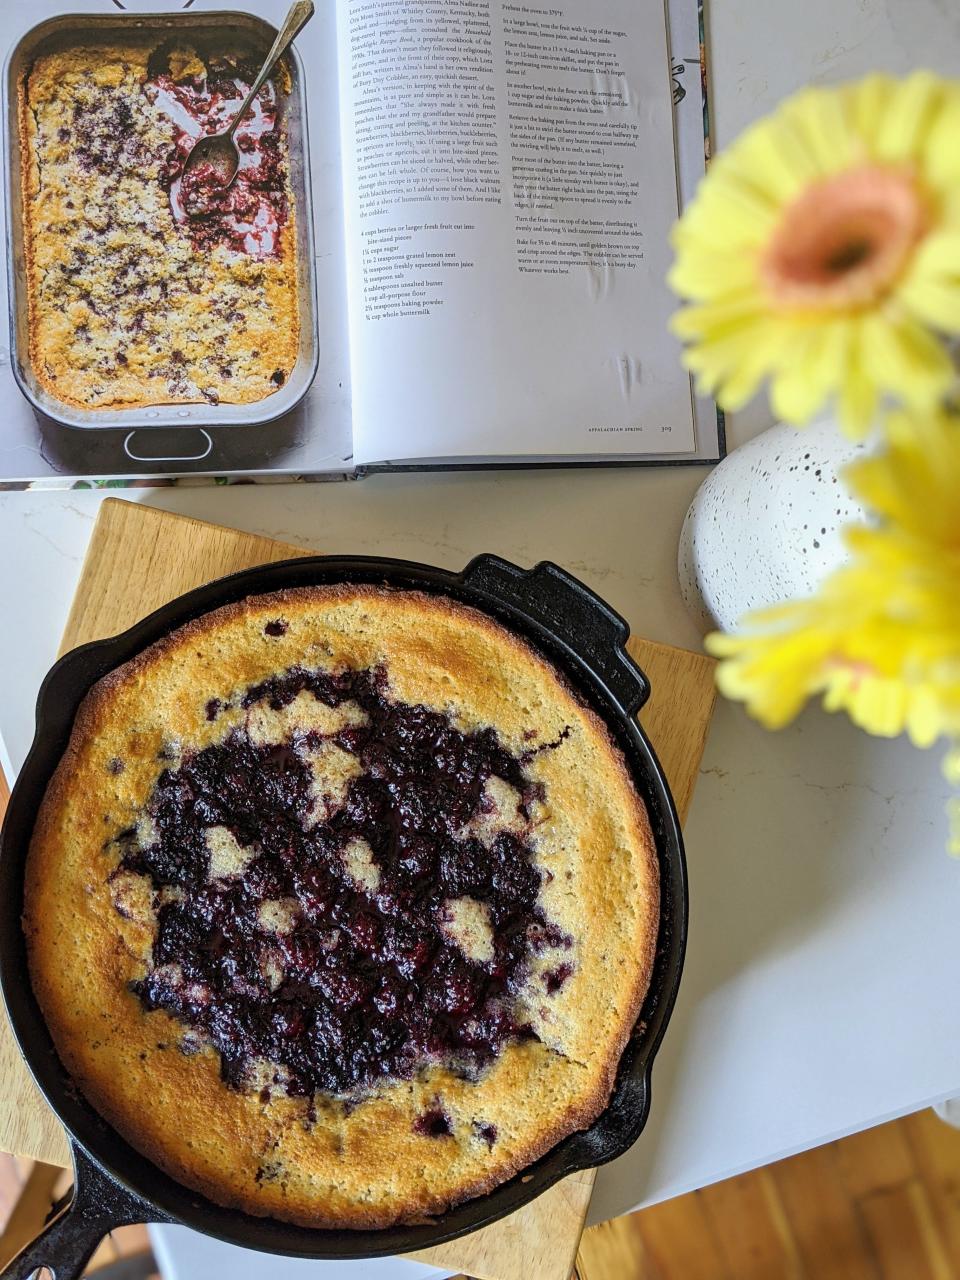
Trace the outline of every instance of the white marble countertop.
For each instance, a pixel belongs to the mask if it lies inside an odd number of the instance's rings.
[[[954,1012],[960,981],[960,865],[945,854],[945,789],[935,755],[859,735],[845,720],[812,711],[780,735],[765,734],[736,707],[719,705],[686,833],[691,903],[688,959],[679,1001],[654,1072],[652,1118],[634,1150],[600,1172],[590,1218],[597,1222],[960,1093],[960,1022]],[[329,551],[391,554],[460,568],[478,551],[495,551],[526,565],[550,557],[577,573],[650,637],[695,647],[699,638],[680,601],[675,572],[676,543],[684,511],[703,475],[698,469],[418,475],[373,478],[357,483],[127,491],[127,497]],[[960,11],[940,0],[713,0],[711,21],[715,117],[720,144],[805,80],[833,81],[874,68],[901,70],[920,64],[950,70],[960,34]],[[0,670],[4,671],[0,724],[8,765],[17,769],[30,742],[35,691],[57,648],[100,492],[0,493]],[[733,445],[767,424],[766,410],[757,406],[730,425]]]

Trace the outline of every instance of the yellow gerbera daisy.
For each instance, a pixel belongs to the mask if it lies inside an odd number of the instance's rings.
[[[677,256],[669,277],[672,288],[690,303],[673,318],[674,331],[686,341],[685,362],[696,375],[699,389],[732,410],[742,406],[769,376],[773,409],[784,420],[802,424],[834,396],[844,430],[859,439],[869,430],[883,396],[926,410],[942,397],[956,375],[947,340],[960,330],[960,83],[920,71],[901,81],[876,74],[855,85],[802,91],[749,130],[714,162],[672,236]]]
[[[889,737],[906,730],[914,743],[927,747],[943,734],[960,740],[960,500],[960,415],[940,410],[923,419],[902,413],[891,417],[887,451],[850,466],[845,474],[851,489],[877,516],[877,524],[845,531],[851,560],[827,578],[814,597],[747,614],[738,634],[707,636],[707,648],[722,659],[717,680],[726,695],[745,701],[751,713],[771,728],[790,721],[809,697],[821,694],[827,710],[843,709],[867,732]]]

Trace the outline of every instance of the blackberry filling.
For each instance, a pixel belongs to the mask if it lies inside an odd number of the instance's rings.
[[[219,1051],[222,1077],[234,1088],[263,1087],[263,1062],[271,1064],[270,1085],[294,1095],[350,1095],[439,1061],[468,1076],[477,1073],[511,1042],[534,1035],[517,997],[530,971],[530,960],[547,946],[569,948],[572,943],[536,905],[542,879],[532,859],[529,810],[544,794],[491,728],[464,734],[442,713],[390,699],[383,669],[333,674],[296,668],[248,689],[240,700],[244,709],[282,711],[303,694],[330,708],[352,706],[351,722],[328,736],[309,729],[280,743],[263,743],[236,727],[218,744],[184,755],[156,783],[148,808],[150,838],[127,850],[119,869],[149,876],[160,903],[150,971],[132,987],[146,1009],[164,1009],[204,1036]],[[311,756],[331,749],[352,766],[339,806],[319,812]],[[491,793],[515,796],[517,813],[499,831]],[[232,875],[214,868],[213,835]],[[572,970],[566,963],[555,971],[556,990]],[[212,720],[225,705],[212,698],[205,711]],[[471,945],[457,930],[457,921],[473,930]]]
[[[544,976],[545,986],[548,994],[554,994],[560,990],[573,971],[572,966],[566,963],[564,963],[549,971]]]
[[[453,1136],[453,1127],[450,1118],[438,1105],[417,1118],[414,1123],[414,1131],[425,1136],[439,1138]]]
[[[186,162],[198,138],[221,131],[240,105],[258,70],[251,65],[207,64],[205,75],[174,79],[161,61],[144,86],[145,97],[168,123],[172,143],[160,169],[160,182],[169,192],[172,217],[198,250],[210,250],[221,244],[260,260],[277,254],[279,232],[289,215],[285,186],[285,166],[280,147],[277,92],[271,80],[264,85],[236,130],[235,138],[240,158],[236,176],[226,188],[217,170],[200,161],[185,171]]]
[[[497,1138],[498,1132],[496,1126],[490,1123],[479,1121],[473,1122],[473,1129],[476,1135],[486,1143],[491,1150]]]

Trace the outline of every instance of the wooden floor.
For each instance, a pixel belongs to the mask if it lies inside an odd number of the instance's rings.
[[[945,1125],[930,1112],[923,1112],[587,1231],[578,1260],[578,1280],[960,1280],[960,1132]],[[8,1222],[33,1165],[0,1155],[0,1223]],[[145,1227],[128,1227],[115,1232],[96,1253],[91,1270],[149,1247]],[[61,1193],[67,1175],[60,1174],[56,1193]]]
[[[826,1146],[586,1232],[577,1269],[581,1280],[960,1280],[960,1133],[927,1111]]]

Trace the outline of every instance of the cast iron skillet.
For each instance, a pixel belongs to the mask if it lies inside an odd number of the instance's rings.
[[[72,650],[51,669],[38,696],[36,738],[15,786],[0,840],[0,983],[19,1046],[37,1084],[69,1134],[75,1172],[74,1198],[0,1275],[25,1280],[37,1267],[50,1266],[58,1280],[76,1280],[103,1235],[119,1224],[175,1221],[233,1244],[286,1255],[334,1259],[393,1255],[440,1244],[508,1215],[570,1173],[604,1163],[624,1153],[640,1135],[648,1115],[652,1064],[676,997],[684,954],[687,920],[685,861],[676,813],[663,772],[634,716],[649,695],[649,682],[625,651],[626,622],[577,579],[547,561],[526,572],[498,557],[483,554],[458,573],[391,559],[314,557],[266,565],[219,580],[177,598],[119,636]],[[343,581],[381,584],[445,595],[482,609],[525,637],[554,662],[614,733],[647,805],[656,841],[661,880],[661,920],[652,982],[635,1033],[623,1055],[610,1104],[588,1130],[571,1135],[521,1175],[425,1224],[377,1230],[310,1230],[220,1207],[174,1181],[127,1144],[80,1096],[58,1058],[29,983],[21,915],[25,858],[38,806],[66,745],[78,705],[95,682],[171,630],[206,612],[254,593]]]

